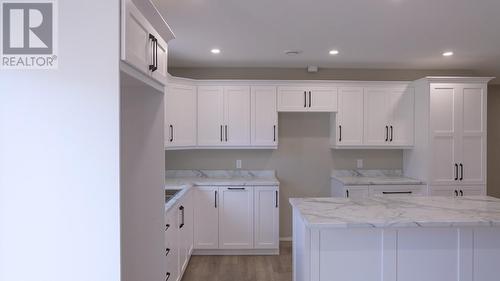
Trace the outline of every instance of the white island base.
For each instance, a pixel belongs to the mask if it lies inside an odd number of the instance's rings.
[[[380,227],[376,226],[332,227],[325,224],[313,224],[306,219],[299,209],[294,206],[293,217],[293,281],[441,281],[500,281],[500,227],[497,223],[490,226],[445,226],[434,227],[430,226]]]

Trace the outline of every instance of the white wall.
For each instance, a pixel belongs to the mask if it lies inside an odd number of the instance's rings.
[[[59,70],[21,71],[0,71],[0,280],[11,281],[39,280],[44,281],[116,281],[120,279],[119,132],[119,1],[101,1],[97,0],[75,1],[59,1]]]

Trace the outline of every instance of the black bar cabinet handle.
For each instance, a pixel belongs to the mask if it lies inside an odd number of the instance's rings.
[[[393,127],[391,124],[390,129],[390,142],[394,141],[393,140]]]
[[[168,281],[170,277],[171,273],[170,275],[170,272],[168,272],[166,273],[166,277],[165,281]]]
[[[389,126],[385,126],[386,131],[386,135],[385,140],[387,142],[389,138]]]
[[[309,107],[313,106],[312,105],[312,98],[311,91],[309,91]]]
[[[386,191],[382,192],[384,195],[397,194],[411,194],[414,192],[410,191],[393,191],[385,192]]]
[[[276,125],[274,125],[273,128],[273,142],[276,142]]]
[[[165,229],[165,231],[169,229],[170,228],[170,224],[166,224]]]
[[[458,170],[458,164],[455,163],[454,166],[455,164],[455,176],[454,180],[457,181],[458,179],[458,175],[459,171]]]
[[[179,209],[181,212],[181,225],[180,223],[179,228],[182,228],[184,225],[184,206],[180,206]]]
[[[167,257],[170,251],[170,248],[166,248],[166,254],[165,254]]]
[[[275,208],[278,208],[278,192],[276,189],[275,194]]]
[[[456,197],[457,196],[459,195],[457,190],[454,191]]]
[[[215,190],[214,195],[214,207],[217,208],[217,196],[218,192],[219,191]]]
[[[174,137],[173,126],[174,125],[169,125],[170,129],[170,142],[173,142]]]
[[[229,187],[226,189],[231,190],[246,190],[246,188],[242,187],[232,188],[234,187]]]
[[[304,108],[308,107],[307,106],[307,95],[305,90],[304,92]]]
[[[463,198],[464,194],[463,190],[460,190],[460,196],[462,196]]]
[[[342,127],[343,126],[339,125],[339,142],[343,141],[342,140]]]
[[[346,190],[346,198],[349,198],[349,190]]]
[[[149,35],[149,39],[150,39],[152,43],[152,47],[151,52],[152,50],[151,57],[151,64],[149,65],[149,69],[150,71],[154,71],[155,65],[155,39],[154,35],[150,34]]]
[[[156,71],[158,68],[158,45],[159,47],[158,43],[158,39],[156,38],[155,38],[155,67],[154,71]]]
[[[460,181],[462,181],[464,177],[464,167],[462,163],[460,163],[460,168],[461,172],[460,177]]]
[[[220,140],[222,143],[223,139],[223,125],[221,125],[220,128]]]
[[[229,126],[225,125],[225,140],[227,143],[228,139],[228,127]]]

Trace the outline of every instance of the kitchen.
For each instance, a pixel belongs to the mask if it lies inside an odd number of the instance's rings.
[[[48,1],[55,5],[58,68],[34,71],[2,70],[1,80],[2,144],[0,168],[0,276],[2,280],[187,280],[495,280],[499,272],[493,261],[500,259],[499,227],[500,217],[500,180],[495,170],[500,154],[495,145],[500,138],[497,113],[500,106],[498,55],[495,25],[498,3],[484,0],[473,3],[444,0],[434,4],[405,1],[383,1],[295,3],[193,1],[127,0],[103,3],[93,0],[83,3]],[[37,243],[27,243],[35,228]],[[26,163],[31,163],[30,176],[25,176]],[[22,270],[27,261],[33,270]],[[33,220],[33,208],[41,219]]]

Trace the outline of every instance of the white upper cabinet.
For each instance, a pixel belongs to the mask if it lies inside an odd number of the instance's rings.
[[[283,112],[305,112],[309,111],[320,112],[337,112],[337,92],[336,88],[324,87],[310,87],[306,86],[302,87],[298,86],[285,86],[281,87],[278,87],[278,111]]]
[[[121,59],[139,71],[162,84],[166,84],[168,75],[167,68],[167,44],[139,10],[130,0],[125,0],[122,5],[122,10]]]
[[[223,87],[213,86],[199,86],[198,91],[198,145],[203,146],[219,146],[223,145],[225,141],[224,136],[224,131],[225,127],[224,120],[224,92]]]
[[[432,181],[433,185],[446,184],[477,185],[486,184],[486,87],[482,84],[431,84],[431,128],[432,144],[434,148],[432,167]]]
[[[270,86],[256,86],[251,88],[251,145],[254,146],[276,147],[278,143],[278,117],[276,105],[276,87]]]
[[[335,119],[335,128],[331,128],[332,138],[332,145],[337,147],[346,146],[359,146],[363,145],[363,122],[364,110],[363,105],[364,103],[363,88],[354,87],[350,88],[339,88],[338,93],[338,112]]]
[[[383,146],[404,147],[413,145],[414,129],[414,96],[413,89],[383,88],[365,88],[364,97],[364,144],[370,146]]]
[[[165,147],[168,149],[179,149],[187,147],[192,147],[196,146],[197,126],[197,106],[196,108],[197,101],[196,88],[195,86],[175,84],[169,84],[166,89],[165,100]]]
[[[246,146],[250,145],[250,87],[246,86],[233,86],[229,87],[224,87],[224,121],[225,119],[224,127],[224,141],[225,145],[234,146]]]
[[[226,87],[210,86],[200,86],[198,89],[198,146],[250,146],[250,91],[248,86],[230,86]]]

